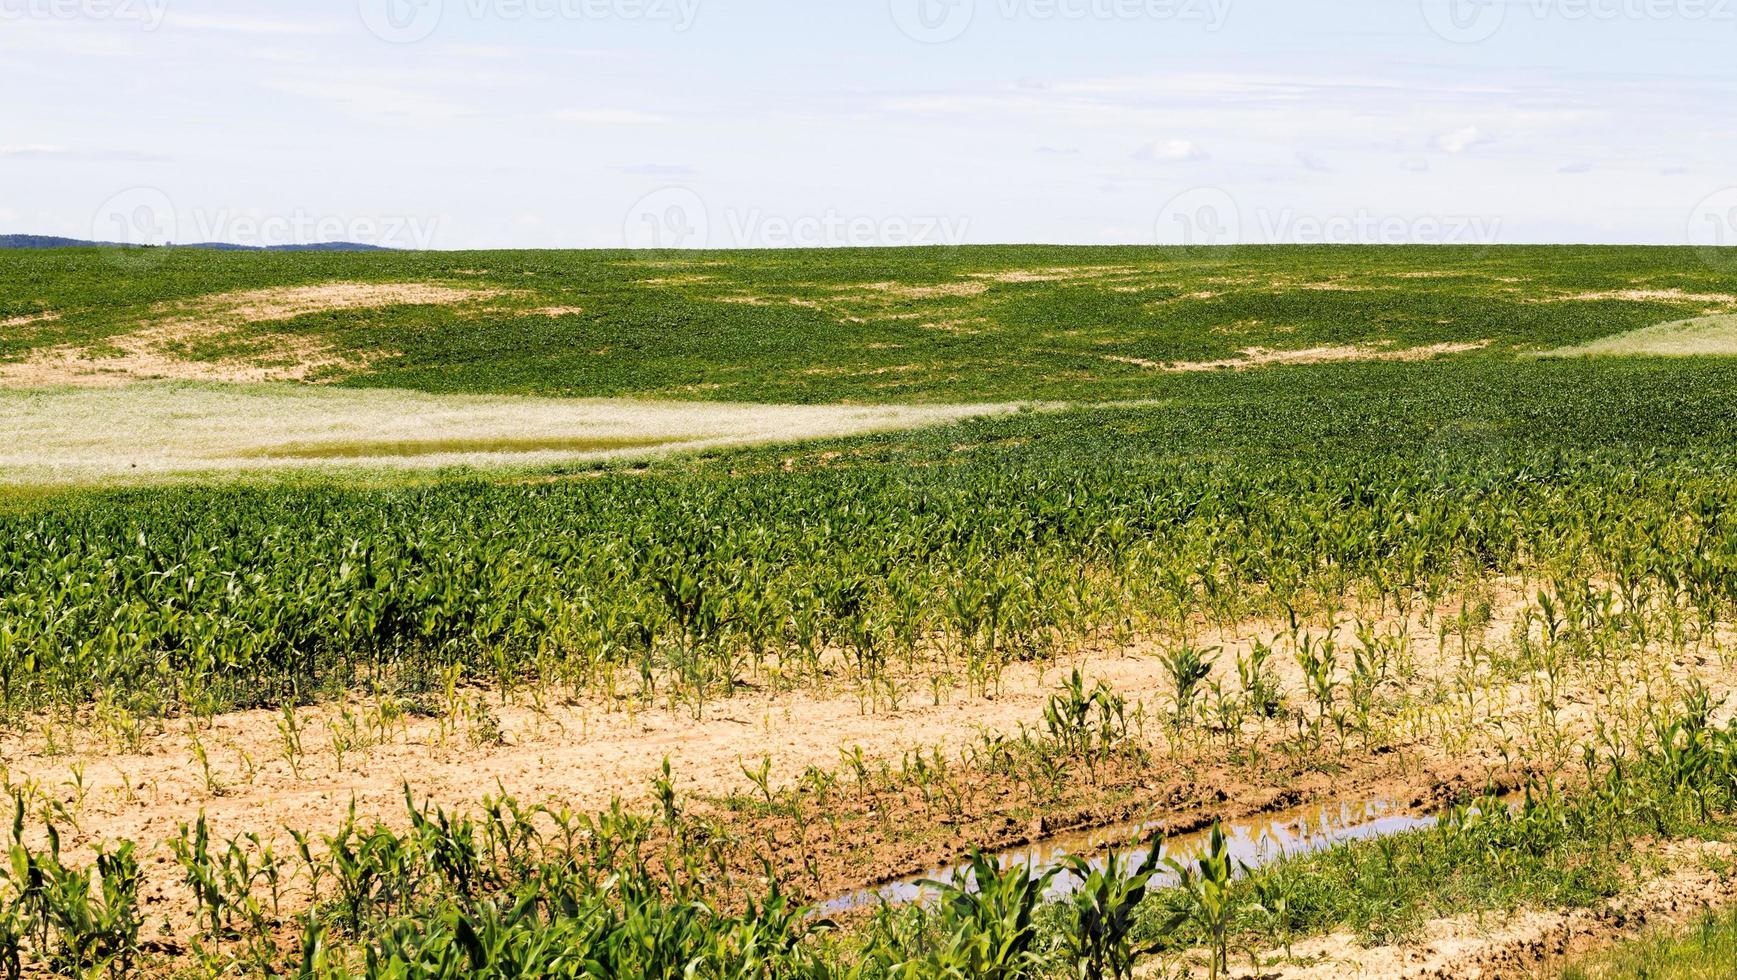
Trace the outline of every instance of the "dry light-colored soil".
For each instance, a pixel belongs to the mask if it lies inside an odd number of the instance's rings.
[[[284,322],[315,313],[407,306],[460,306],[500,296],[500,290],[451,287],[432,283],[370,283],[336,282],[310,286],[276,287],[219,294],[151,307],[135,329],[89,344],[66,344],[33,352],[22,361],[0,364],[0,385],[13,387],[112,386],[154,379],[242,382],[299,381],[362,370],[370,359],[353,352],[342,353],[320,338],[283,331],[247,330],[253,325]],[[243,347],[245,352],[212,358],[193,356],[197,347],[215,342]],[[5,321],[3,327],[18,327],[45,320],[42,316]]]
[[[217,717],[201,729],[178,721],[150,728],[135,749],[124,749],[95,713],[0,736],[8,781],[59,802],[69,849],[125,837],[146,846],[153,913],[170,922],[186,914],[176,869],[162,844],[185,822],[205,813],[219,837],[253,831],[283,840],[285,829],[334,830],[352,803],[361,817],[403,823],[403,790],[450,807],[466,808],[495,793],[591,812],[619,799],[643,807],[666,757],[684,804],[735,822],[780,868],[805,872],[804,893],[820,898],[937,867],[974,846],[1020,846],[1062,831],[1132,820],[1156,820],[1176,831],[1325,800],[1380,801],[1418,812],[1486,785],[1512,786],[1523,773],[1505,759],[1525,759],[1531,772],[1571,767],[1578,759],[1555,759],[1529,726],[1547,712],[1556,731],[1584,734],[1641,707],[1615,701],[1617,690],[1657,694],[1693,676],[1707,682],[1716,696],[1737,693],[1737,668],[1709,650],[1691,650],[1653,664],[1639,657],[1623,677],[1573,676],[1551,691],[1535,677],[1502,674],[1486,656],[1468,669],[1464,648],[1500,647],[1519,625],[1525,588],[1514,582],[1494,587],[1479,600],[1485,610],[1469,628],[1440,631],[1447,607],[1405,624],[1408,674],[1392,682],[1421,698],[1380,735],[1324,746],[1322,758],[1299,769],[1272,751],[1263,763],[1230,763],[1204,742],[1165,751],[1160,738],[1146,766],[1114,765],[1044,806],[1005,778],[966,771],[957,806],[945,809],[910,792],[869,801],[844,799],[798,819],[717,806],[725,796],[756,793],[745,771],[770,758],[772,790],[792,788],[806,767],[843,773],[847,749],[893,767],[911,750],[936,750],[955,760],[988,737],[1039,725],[1043,704],[1073,665],[1114,687],[1157,728],[1168,706],[1172,677],[1157,655],[1174,642],[1153,637],[1124,646],[1096,644],[1048,667],[1012,664],[988,693],[907,678],[898,705],[866,703],[843,676],[781,693],[755,686],[704,708],[649,706],[631,697],[523,691],[504,703],[491,692],[462,689],[430,717],[406,717],[382,743],[336,755],[333,734],[345,730],[345,713],[367,730],[375,703],[306,707],[297,712],[303,750],[292,769],[277,712],[245,712]],[[1571,946],[1621,917],[1541,914],[1509,920],[1435,923],[1418,947],[1363,949],[1344,936],[1312,941],[1301,976],[1457,975],[1458,963],[1502,963]],[[1219,630],[1203,626],[1198,639],[1220,648],[1214,676],[1233,685],[1235,656],[1285,631],[1272,622]],[[1276,679],[1293,703],[1304,702],[1302,671],[1286,653],[1272,658]],[[1353,645],[1356,626],[1346,617],[1313,633]],[[1376,629],[1398,636],[1402,622],[1388,617]],[[1672,875],[1693,875],[1692,861],[1675,860]],[[1424,692],[1451,690],[1462,695],[1434,701]]]
[[[1419,361],[1488,348],[1492,342],[1485,340],[1472,342],[1449,342],[1410,348],[1391,349],[1373,346],[1324,346],[1292,350],[1280,350],[1258,347],[1246,348],[1237,358],[1208,361],[1165,362],[1131,357],[1105,355],[1105,360],[1168,372],[1182,373],[1246,369],[1277,365],[1296,365],[1364,361]]]

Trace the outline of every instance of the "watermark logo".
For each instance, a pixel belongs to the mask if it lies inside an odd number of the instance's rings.
[[[125,246],[111,251],[113,261],[134,266],[160,261],[169,245],[223,245],[254,249],[278,249],[339,243],[407,250],[433,249],[442,216],[353,216],[320,214],[302,209],[278,213],[237,212],[226,209],[179,210],[167,192],[153,187],[133,187],[112,195],[97,208],[91,220],[90,239],[104,244]]]
[[[167,12],[169,0],[0,0],[0,21],[47,20],[78,20],[138,23],[145,31],[154,31],[162,24]]]
[[[185,225],[190,242],[218,243],[265,249],[335,243],[352,243],[391,249],[423,251],[434,248],[442,218],[438,216],[404,216],[400,215],[360,216],[321,214],[298,208],[286,213],[239,213],[224,209],[194,211]]]
[[[1462,44],[1478,43],[1496,35],[1506,20],[1506,0],[1422,0],[1423,14],[1432,31],[1445,40]]]
[[[1274,244],[1282,243],[1332,245],[1440,245],[1489,246],[1497,242],[1501,225],[1501,217],[1490,215],[1405,215],[1379,214],[1364,207],[1351,212],[1326,215],[1304,214],[1291,209],[1257,211],[1254,231],[1258,241]]]
[[[662,251],[704,249],[710,245],[710,213],[703,199],[689,188],[670,187],[657,190],[639,199],[629,210],[623,224],[623,242],[628,249]]]
[[[804,213],[779,213],[760,208],[712,208],[694,191],[683,186],[660,189],[639,199],[629,210],[623,224],[623,243],[630,249],[655,252],[708,249],[768,248],[773,249],[859,247],[959,246],[965,243],[970,221],[962,216],[851,214],[835,209]]]
[[[690,30],[697,18],[701,0],[357,0],[361,19],[370,32],[382,40],[397,44],[417,43],[433,34],[448,15],[464,17],[472,21],[531,22],[535,23],[627,21],[666,24],[678,33]]]
[[[901,32],[913,40],[928,44],[944,43],[959,38],[970,28],[975,16],[976,0],[891,0],[891,16]]]
[[[1737,271],[1737,187],[1727,187],[1708,196],[1698,203],[1692,211],[1687,231],[1690,244],[1694,246],[1701,261],[1715,271],[1727,273]]]
[[[150,187],[133,187],[111,196],[100,205],[93,216],[90,238],[99,242],[136,246],[150,246],[170,244],[175,241],[178,224],[176,208],[168,195],[159,189]]]
[[[444,3],[440,0],[358,0],[358,8],[361,19],[369,31],[382,40],[397,44],[413,43],[429,37],[439,26],[444,14]]]
[[[147,266],[158,261],[162,254],[160,247],[171,244],[177,239],[178,215],[172,199],[159,188],[140,186],[118,192],[101,203],[92,215],[90,239],[97,242],[128,247],[108,250],[106,256],[111,263],[131,268]]]
[[[1435,245],[1492,246],[1498,241],[1502,219],[1492,215],[1406,215],[1380,214],[1366,208],[1330,214],[1314,214],[1291,209],[1245,208],[1223,188],[1201,187],[1174,196],[1162,207],[1155,226],[1156,243],[1186,250],[1213,249],[1217,255],[1232,246],[1286,244],[1317,245]]]
[[[1242,239],[1242,211],[1236,199],[1224,189],[1213,187],[1202,187],[1188,190],[1174,196],[1163,206],[1155,223],[1155,239],[1159,244],[1178,247],[1186,251],[1226,248],[1240,243]]]
[[[1425,20],[1437,36],[1454,43],[1477,43],[1495,36],[1514,13],[1519,12],[1537,22],[1555,21],[1569,23],[1592,22],[1655,22],[1678,21],[1696,23],[1737,22],[1737,0],[1420,0]]]
[[[1232,0],[889,0],[892,21],[903,34],[917,42],[934,44],[960,39],[974,24],[991,15],[1003,22],[1173,22],[1199,25],[1210,33],[1221,29],[1228,19]]]

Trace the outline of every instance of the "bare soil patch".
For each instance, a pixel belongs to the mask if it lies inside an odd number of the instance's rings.
[[[281,835],[283,827],[329,829],[353,802],[362,818],[401,822],[405,784],[419,797],[464,810],[497,793],[592,812],[619,798],[631,806],[649,805],[653,780],[668,757],[680,796],[753,840],[811,894],[823,896],[928,870],[974,846],[1010,848],[1068,831],[1142,819],[1161,819],[1172,833],[1321,800],[1380,798],[1421,812],[1494,781],[1514,785],[1513,757],[1531,766],[1573,765],[1541,746],[1495,734],[1522,731],[1543,705],[1569,734],[1591,732],[1601,720],[1627,724],[1638,705],[1610,703],[1614,690],[1662,692],[1676,679],[1699,678],[1720,698],[1737,689],[1737,664],[1687,654],[1665,664],[1634,661],[1647,683],[1616,683],[1606,674],[1570,677],[1550,688],[1530,675],[1503,675],[1486,656],[1467,669],[1463,644],[1503,646],[1521,626],[1528,589],[1521,583],[1492,583],[1474,600],[1489,609],[1478,627],[1457,633],[1432,627],[1472,597],[1449,601],[1421,618],[1370,617],[1362,626],[1406,638],[1408,668],[1391,682],[1427,701],[1429,691],[1470,691],[1464,727],[1447,718],[1320,746],[1322,766],[1295,763],[1278,751],[1235,763],[1216,755],[1215,740],[1168,754],[1159,743],[1149,764],[1115,763],[1092,774],[1072,772],[1060,797],[1040,801],[1031,786],[969,768],[964,759],[986,737],[1035,726],[1068,667],[1108,683],[1157,727],[1168,711],[1173,679],[1161,657],[1176,641],[1155,637],[1128,645],[1098,644],[1049,664],[1011,664],[988,691],[970,691],[906,676],[897,704],[866,700],[841,673],[832,684],[781,692],[751,687],[699,710],[581,692],[522,690],[507,700],[481,689],[460,689],[428,717],[403,717],[385,738],[337,755],[332,736],[379,706],[362,700],[298,710],[302,752],[292,768],[276,711],[222,715],[195,729],[182,720],[148,729],[134,748],[120,744],[96,715],[0,734],[0,751],[14,783],[32,781],[79,815],[71,847],[124,837],[154,847],[203,810],[217,832]],[[844,754],[855,748],[875,767],[921,751],[954,764],[957,794],[928,798],[910,786],[892,795],[852,795]],[[840,787],[830,803],[811,801],[802,815],[723,806],[730,794],[758,796],[745,773],[765,759],[773,792],[796,787],[806,769],[840,773]],[[1219,648],[1212,677],[1235,685],[1237,656],[1285,631],[1278,623],[1200,629],[1198,641]],[[1278,686],[1293,703],[1307,703],[1302,667],[1282,653],[1271,661]],[[1348,647],[1358,642],[1355,620],[1313,630]],[[1436,721],[1482,734],[1454,745],[1440,740]],[[176,891],[170,864],[151,880],[163,894]],[[1402,955],[1393,951],[1341,950],[1333,955]],[[195,732],[210,768],[198,761]]]
[[[33,352],[22,362],[0,364],[0,384],[14,387],[109,386],[149,379],[225,381],[229,382],[304,381],[357,372],[391,351],[340,351],[325,339],[291,332],[248,330],[249,325],[281,322],[316,313],[400,306],[461,304],[502,295],[500,290],[450,287],[431,283],[339,283],[310,286],[282,287],[218,294],[152,308],[135,330],[86,345],[64,345]],[[242,353],[202,359],[193,356],[196,347],[214,343],[241,348]]]
[[[0,328],[18,328],[41,323],[57,321],[61,316],[53,311],[35,314],[23,315],[0,320]]]
[[[895,300],[921,300],[952,297],[970,297],[984,294],[990,287],[987,283],[974,281],[928,285],[913,285],[889,281],[865,284],[849,288],[847,292],[864,298],[883,297]]]
[[[920,329],[931,330],[965,336],[977,335],[988,331],[990,322],[987,318],[977,317],[971,318],[926,322],[919,325]]]
[[[172,308],[223,319],[235,318],[247,322],[265,322],[286,320],[310,314],[355,309],[418,305],[452,305],[500,296],[501,290],[449,286],[433,283],[375,283],[337,282],[318,285],[268,288],[212,295],[177,305]]]
[[[379,350],[370,357],[340,353],[320,339],[285,333],[264,333],[250,337],[250,345],[259,351],[259,358],[226,357],[213,360],[189,360],[171,352],[175,347],[223,336],[228,331],[186,321],[179,321],[107,340],[105,353],[74,346],[61,346],[33,353],[25,361],[0,365],[0,385],[29,388],[64,386],[101,387],[123,385],[142,380],[186,380],[235,382],[306,381],[327,373],[349,373],[365,368],[372,359],[393,353]]]
[[[1536,298],[1534,302],[1548,303],[1567,302],[1620,301],[1627,302],[1691,302],[1722,306],[1737,305],[1737,295],[1722,293],[1689,293],[1679,289],[1632,289],[1585,292],[1561,296]]]
[[[1162,725],[1174,680],[1160,658],[1178,642],[1168,637],[1091,644],[1049,663],[1010,664],[988,691],[966,691],[905,676],[897,705],[864,700],[841,669],[830,682],[783,691],[751,687],[698,713],[691,705],[650,707],[631,697],[533,688],[504,701],[489,691],[461,688],[430,716],[402,719],[387,738],[336,756],[331,738],[375,705],[361,700],[298,710],[303,754],[292,769],[275,712],[222,715],[196,730],[180,720],[146,732],[136,748],[119,747],[100,717],[43,719],[42,728],[0,734],[11,782],[37,787],[78,817],[66,844],[79,854],[99,840],[127,837],[142,844],[152,920],[167,938],[190,935],[192,905],[164,842],[202,812],[219,838],[251,830],[287,851],[287,828],[329,832],[352,804],[361,818],[404,827],[403,789],[452,809],[472,809],[486,794],[593,811],[621,798],[631,810],[652,807],[652,781],[669,758],[681,811],[718,832],[730,870],[715,886],[726,904],[761,873],[763,858],[798,898],[821,899],[950,865],[972,847],[999,849],[1036,844],[1066,833],[1138,821],[1158,821],[1170,835],[1332,800],[1380,800],[1419,814],[1492,785],[1512,789],[1522,774],[1510,760],[1547,772],[1549,751],[1508,737],[1547,709],[1572,737],[1604,721],[1637,722],[1675,677],[1703,679],[1717,699],[1737,688],[1737,663],[1684,651],[1619,666],[1646,676],[1645,684],[1595,671],[1567,676],[1561,686],[1496,668],[1501,655],[1468,656],[1466,650],[1505,650],[1521,630],[1541,629],[1525,615],[1529,584],[1497,579],[1405,616],[1345,611],[1305,629],[1350,648],[1363,630],[1399,637],[1404,669],[1389,682],[1425,704],[1453,689],[1451,715],[1466,711],[1463,723],[1431,713],[1376,737],[1323,743],[1312,761],[1274,750],[1232,760],[1214,738],[1167,753],[1158,741],[1147,761],[1124,759],[1068,774],[1063,793],[1039,798],[1034,786],[970,762],[985,740],[1032,727],[1069,666],[1110,683],[1153,726]],[[1348,935],[1298,942],[1302,965],[1267,966],[1260,977],[1521,976],[1543,960],[1709,902],[1733,900],[1731,882],[1709,885],[1690,859],[1672,859],[1672,874],[1608,910],[1458,918],[1430,924],[1420,943],[1364,950]],[[862,792],[843,758],[855,746],[874,768],[923,752],[954,767],[938,795],[911,782]],[[1289,628],[1268,620],[1220,627],[1201,621],[1188,631],[1199,644],[1220,647],[1212,678],[1234,685],[1237,657]],[[773,794],[808,786],[803,769],[836,773],[837,782],[820,796],[805,788],[772,807],[747,776],[765,759]],[[1303,669],[1281,650],[1270,664],[1287,699],[1305,699]],[[1650,691],[1647,705],[1605,703],[1618,691]],[[1442,741],[1438,725],[1480,734],[1459,745]]]
[[[1224,370],[1239,370],[1275,365],[1288,365],[1361,361],[1417,361],[1483,349],[1493,342],[1484,340],[1472,342],[1449,342],[1404,349],[1389,349],[1372,346],[1326,346],[1284,351],[1260,347],[1245,348],[1239,358],[1208,361],[1167,362],[1124,356],[1104,355],[1105,360],[1169,372],[1198,372]]]
[[[968,273],[969,278],[1006,284],[1070,282],[1136,274],[1140,270],[1125,266],[1109,267],[1062,267],[1039,269]]]

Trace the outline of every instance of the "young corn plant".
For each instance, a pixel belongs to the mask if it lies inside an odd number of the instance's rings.
[[[1166,859],[1165,863],[1176,876],[1188,902],[1168,928],[1173,929],[1185,921],[1191,921],[1208,938],[1209,980],[1220,980],[1227,975],[1229,946],[1237,910],[1237,897],[1232,888],[1233,864],[1222,825],[1215,821],[1210,833],[1207,847],[1191,867],[1174,859]]]
[[[1152,840],[1145,857],[1135,866],[1125,854],[1112,848],[1099,863],[1069,854],[1062,867],[1075,879],[1075,889],[1069,899],[1071,915],[1061,937],[1063,956],[1071,965],[1070,974],[1078,980],[1131,980],[1137,960],[1161,948],[1168,938],[1167,932],[1160,933],[1153,942],[1138,945],[1132,940],[1138,911],[1147,896],[1152,879],[1161,869],[1162,840]]]
[[[1164,664],[1171,678],[1174,710],[1173,723],[1179,730],[1195,719],[1195,704],[1204,683],[1210,675],[1218,648],[1201,649],[1190,643],[1184,643],[1164,655]]]
[[[967,865],[946,882],[926,882],[940,890],[935,926],[940,935],[939,944],[920,959],[906,962],[900,976],[954,976],[999,980],[1035,980],[1046,965],[1035,917],[1049,883],[1060,871],[1056,868],[1034,876],[1029,866],[1017,863],[1004,869],[982,851],[973,851]]]

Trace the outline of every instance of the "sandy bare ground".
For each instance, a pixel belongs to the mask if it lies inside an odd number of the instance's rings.
[[[542,463],[715,446],[820,438],[924,426],[1014,410],[1010,405],[886,406],[784,406],[593,399],[437,395],[399,390],[354,390],[294,384],[237,385],[157,382],[116,388],[0,389],[0,484],[52,483],[338,465],[398,468]],[[631,449],[522,451],[537,439],[630,440],[658,445]],[[469,444],[469,451],[429,451],[414,455],[387,455],[384,446],[451,443]],[[307,458],[321,447],[352,447],[341,460]],[[474,446],[496,441],[501,451],[477,451]],[[282,449],[301,456],[270,455]]]
[[[1722,293],[1691,293],[1678,289],[1632,288],[1628,289],[1588,292],[1538,298],[1535,302],[1586,302],[1609,301],[1632,302],[1691,302],[1724,307],[1737,305],[1737,295]]]
[[[0,736],[0,749],[13,781],[31,780],[57,794],[66,791],[76,765],[82,768],[85,808],[79,827],[96,838],[163,839],[201,809],[232,832],[257,828],[262,814],[291,827],[333,827],[353,797],[361,814],[395,819],[407,781],[420,796],[461,807],[502,791],[525,801],[558,800],[581,812],[607,807],[612,798],[643,803],[667,756],[680,792],[719,795],[752,788],[742,767],[771,757],[774,787],[790,786],[809,765],[832,771],[842,765],[841,751],[860,746],[867,758],[896,760],[911,749],[963,745],[986,731],[1010,732],[1038,722],[1044,702],[1060,683],[1064,670],[1020,665],[1007,669],[999,693],[986,698],[955,689],[936,705],[927,690],[913,690],[897,710],[868,711],[850,690],[747,693],[709,705],[698,719],[690,708],[646,707],[596,696],[536,708],[524,695],[505,705],[494,695],[468,692],[454,720],[407,719],[387,743],[349,753],[340,769],[332,746],[331,733],[342,728],[343,705],[303,708],[298,714],[304,752],[294,772],[288,763],[279,712],[253,711],[220,716],[198,734],[212,770],[208,781],[183,721],[152,731],[137,751],[121,751],[95,734],[101,727],[88,719],[75,726],[42,734]],[[1087,670],[1130,697],[1155,703],[1170,680],[1158,658],[1133,652],[1082,658]],[[475,706],[480,697],[504,744],[477,744]],[[365,719],[370,707],[358,701],[347,710]]]
[[[1493,341],[1483,340],[1472,342],[1449,342],[1410,348],[1393,349],[1364,345],[1324,346],[1293,350],[1280,350],[1258,347],[1247,348],[1236,358],[1207,361],[1168,362],[1122,356],[1104,355],[1105,360],[1168,372],[1186,373],[1225,370],[1240,370],[1267,366],[1350,362],[1357,361],[1418,361],[1484,349]]]
[[[433,283],[370,283],[336,282],[317,285],[269,288],[218,294],[151,307],[136,328],[90,345],[68,344],[31,352],[23,361],[0,364],[0,384],[18,387],[83,386],[116,386],[149,379],[167,379],[246,382],[307,379],[334,372],[349,373],[366,368],[370,358],[354,352],[340,352],[320,338],[286,332],[254,331],[243,335],[239,331],[252,325],[283,322],[314,313],[406,306],[458,306],[498,297],[501,290],[451,287]],[[246,351],[213,359],[187,357],[189,348],[213,341],[240,342]],[[0,322],[0,328],[15,328],[53,318],[41,316]]]
[[[51,312],[18,316],[4,319],[0,319],[0,329],[27,327],[38,323],[53,322],[59,319],[59,314]]]
[[[295,713],[301,753],[288,752],[281,714],[261,711],[227,714],[195,728],[183,720],[150,724],[131,746],[123,743],[112,721],[91,710],[76,719],[45,719],[0,735],[6,785],[24,790],[34,813],[50,813],[75,857],[100,840],[132,839],[143,848],[151,921],[179,936],[191,909],[166,844],[182,824],[205,814],[219,840],[251,830],[287,853],[288,827],[329,834],[352,805],[361,818],[404,826],[403,793],[466,810],[493,794],[591,812],[618,798],[634,808],[651,807],[652,783],[667,756],[682,799],[752,792],[747,769],[769,757],[774,790],[794,786],[805,768],[845,771],[842,752],[854,748],[895,768],[908,751],[938,747],[952,758],[990,733],[1009,734],[1038,723],[1043,705],[1072,666],[1109,683],[1140,710],[1162,718],[1173,682],[1160,656],[1175,640],[1149,636],[1124,645],[1098,643],[1039,666],[1012,664],[989,695],[945,687],[937,705],[925,675],[907,677],[898,707],[866,708],[844,676],[784,693],[750,688],[701,712],[592,693],[526,689],[505,703],[491,692],[461,689],[435,706],[435,717],[402,718],[374,738],[375,701],[303,707]],[[1531,675],[1496,674],[1487,655],[1466,659],[1465,649],[1504,649],[1524,624],[1525,582],[1492,582],[1409,621],[1375,615],[1364,625],[1391,639],[1403,633],[1405,676],[1392,679],[1421,705],[1387,736],[1409,763],[1347,743],[1341,776],[1278,794],[1223,772],[1214,778],[1228,818],[1313,800],[1376,798],[1427,807],[1450,770],[1463,792],[1503,769],[1502,756],[1549,765],[1521,732],[1547,697],[1562,731],[1584,735],[1600,718],[1623,725],[1640,691],[1662,698],[1674,678],[1701,677],[1718,697],[1737,691],[1737,665],[1718,655],[1729,636],[1666,657],[1639,656],[1616,667],[1626,675],[1578,674],[1546,692]],[[1609,939],[1637,921],[1667,922],[1708,902],[1731,900],[1732,882],[1710,882],[1687,857],[1677,855],[1667,877],[1648,885],[1618,910],[1451,919],[1430,924],[1419,943],[1364,950],[1349,936],[1329,936],[1297,944],[1298,963],[1270,965],[1260,976],[1462,977],[1528,976],[1516,967]],[[1303,678],[1274,621],[1219,628],[1199,624],[1197,643],[1219,647],[1214,678],[1233,686],[1236,658],[1264,640],[1280,647],[1270,664],[1290,704],[1307,704]],[[873,881],[908,873],[954,855],[939,839],[932,854],[878,844]],[[1316,640],[1331,635],[1345,652],[1356,641],[1356,622],[1344,613],[1309,629]],[[1469,600],[1490,611],[1460,635],[1439,627]],[[1200,824],[1197,800],[1140,815]],[[1160,784],[1194,769],[1159,755],[1149,778]],[[1045,820],[1036,834],[1087,826]],[[339,759],[336,736],[363,734]],[[1451,688],[1465,696],[1446,705],[1431,693]],[[1478,733],[1456,743],[1451,731]]]
[[[462,690],[428,717],[407,717],[378,729],[377,703],[362,701],[302,708],[295,714],[301,752],[290,752],[281,713],[260,711],[223,715],[195,728],[185,720],[151,724],[128,746],[110,721],[91,711],[76,720],[46,719],[0,736],[7,783],[31,789],[36,809],[56,807],[69,848],[123,837],[155,849],[203,811],[224,836],[250,831],[282,839],[286,827],[330,831],[353,801],[360,816],[401,823],[405,785],[420,798],[465,810],[492,794],[593,812],[615,799],[648,806],[653,781],[667,756],[679,793],[714,797],[752,789],[744,769],[770,758],[772,787],[792,787],[808,767],[837,772],[850,748],[895,767],[908,751],[939,747],[952,758],[990,733],[1008,734],[1039,723],[1044,703],[1075,664],[1157,718],[1168,710],[1172,678],[1159,655],[1171,642],[1150,639],[1064,657],[1048,666],[1010,665],[989,697],[952,687],[936,703],[926,677],[908,678],[898,707],[867,708],[845,681],[779,693],[751,690],[695,711],[591,694],[522,691],[506,704],[490,692]],[[1416,759],[1416,785],[1391,786],[1387,799],[1426,798],[1439,786],[1428,773],[1437,763],[1474,776],[1503,769],[1502,756],[1549,765],[1539,747],[1495,733],[1521,733],[1544,695],[1530,680],[1466,673],[1458,637],[1418,628],[1406,687],[1422,692],[1449,686],[1472,694],[1463,707],[1428,708],[1390,735]],[[1690,653],[1652,668],[1663,673],[1614,683],[1607,677],[1580,676],[1552,693],[1560,728],[1570,733],[1588,733],[1598,719],[1622,719],[1624,706],[1606,700],[1616,688],[1662,695],[1671,677],[1701,677],[1718,697],[1737,691],[1737,670],[1721,658]],[[1236,656],[1279,631],[1269,622],[1200,637],[1221,648],[1215,676],[1233,685]],[[1483,637],[1494,646],[1512,633],[1524,590],[1510,589],[1500,599]],[[1292,704],[1307,704],[1300,668],[1283,653],[1271,661],[1278,681]],[[151,879],[158,893],[173,898],[172,865]],[[1346,620],[1331,634],[1346,645],[1354,641],[1354,625]],[[1443,735],[1457,729],[1485,733],[1459,743]],[[1345,747],[1349,760],[1364,750],[1353,742]]]

